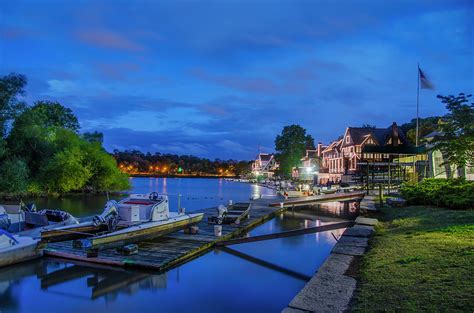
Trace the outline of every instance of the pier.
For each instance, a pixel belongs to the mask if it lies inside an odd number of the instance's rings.
[[[138,253],[131,255],[124,255],[117,252],[116,249],[106,249],[100,250],[97,256],[88,257],[86,249],[73,248],[72,241],[59,242],[47,244],[44,248],[44,255],[80,261],[85,261],[105,265],[136,268],[157,271],[161,272],[169,269],[200,256],[216,245],[217,242],[232,239],[245,233],[286,210],[288,208],[276,207],[270,207],[269,204],[275,202],[275,199],[258,199],[252,201],[252,206],[250,210],[250,217],[241,221],[240,225],[230,224],[222,224],[222,236],[218,237],[214,235],[214,224],[208,224],[208,218],[216,214],[216,208],[210,208],[197,211],[193,211],[193,213],[204,212],[204,218],[197,225],[200,231],[196,234],[189,234],[181,231],[153,240],[138,243]]]

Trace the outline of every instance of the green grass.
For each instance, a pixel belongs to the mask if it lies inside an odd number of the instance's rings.
[[[417,312],[421,311],[438,312],[448,312],[461,311],[474,312],[474,211],[456,211],[437,208],[417,207],[385,208],[376,216],[380,222],[376,227],[376,234],[372,239],[368,253],[363,257],[358,276],[359,280],[353,310],[361,312],[376,311]]]

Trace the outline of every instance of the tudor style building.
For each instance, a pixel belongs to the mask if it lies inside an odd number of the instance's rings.
[[[262,176],[266,178],[269,178],[273,177],[274,173],[278,168],[278,164],[275,159],[273,154],[263,153],[259,153],[256,158],[256,159],[252,164],[252,172],[253,176],[257,177],[258,176]]]
[[[342,138],[332,142],[327,148],[322,151],[322,167],[320,171],[318,182],[322,184],[330,182],[353,181],[355,177],[359,176],[363,170],[361,165],[376,164],[382,165],[394,158],[390,151],[395,152],[400,151],[410,146],[410,145],[403,132],[395,122],[389,128],[372,128],[350,127],[347,128]]]

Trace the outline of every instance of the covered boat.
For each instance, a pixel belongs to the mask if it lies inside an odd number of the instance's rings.
[[[85,248],[94,248],[117,247],[136,242],[150,239],[168,234],[188,227],[199,222],[203,217],[204,213],[189,214],[170,212],[168,197],[154,192],[147,194],[133,194],[126,198],[118,202],[113,200],[108,201],[102,214],[93,217],[92,221],[70,226],[63,227],[41,233],[41,238],[46,241],[57,241],[68,240],[74,238],[78,238],[74,243],[74,247]]]
[[[39,240],[32,238],[28,236],[23,236],[12,234],[6,231],[7,230],[0,229],[0,267],[9,265],[33,259],[40,257],[42,254],[41,250],[38,247]]]

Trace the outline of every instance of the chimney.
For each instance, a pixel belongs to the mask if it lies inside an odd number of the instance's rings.
[[[318,157],[320,157],[322,152],[322,144],[320,141],[317,145],[317,153]]]
[[[392,145],[394,146],[398,146],[398,142],[399,138],[398,128],[396,122],[393,122],[393,123],[391,127],[391,133]]]

